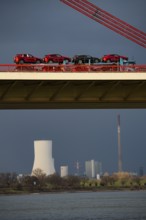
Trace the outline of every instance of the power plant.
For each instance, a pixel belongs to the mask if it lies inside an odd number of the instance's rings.
[[[65,177],[68,176],[68,166],[61,166],[60,169],[60,175],[61,177]]]
[[[95,178],[100,177],[100,176],[102,173],[102,166],[101,162],[96,161],[92,159],[93,160],[87,161],[85,161],[85,173],[88,178]]]
[[[32,172],[37,169],[41,169],[46,175],[50,175],[55,173],[54,160],[54,158],[52,156],[52,141],[50,140],[35,140],[34,143],[34,162]]]
[[[117,116],[118,129],[117,127],[118,137],[118,172],[122,172],[122,154],[121,139],[120,124],[120,115]]]

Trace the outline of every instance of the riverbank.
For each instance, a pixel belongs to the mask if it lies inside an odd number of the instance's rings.
[[[119,191],[123,192],[128,191],[146,191],[146,187],[99,187],[97,188],[93,188],[71,189],[64,189],[48,190],[41,189],[29,190],[21,190],[8,188],[2,189],[0,189],[0,195],[21,195],[25,194],[40,193],[51,193],[49,194],[56,193],[70,193],[87,192],[102,192],[115,191]]]

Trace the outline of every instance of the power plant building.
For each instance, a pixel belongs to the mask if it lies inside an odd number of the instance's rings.
[[[32,172],[37,169],[41,169],[46,175],[50,175],[55,173],[54,160],[54,158],[52,156],[52,141],[50,140],[35,140],[34,143],[34,162]]]
[[[91,161],[86,161],[85,164],[85,173],[88,178],[97,178],[98,175],[99,177],[102,173],[102,166],[101,162],[100,162],[93,160],[89,160]]]
[[[61,177],[65,177],[68,176],[68,166],[61,166],[60,169],[60,175]]]

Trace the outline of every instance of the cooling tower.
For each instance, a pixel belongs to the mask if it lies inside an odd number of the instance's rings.
[[[32,171],[39,168],[40,169],[47,175],[50,175],[55,173],[54,162],[54,158],[52,158],[52,141],[50,140],[38,140],[34,141],[34,162]]]

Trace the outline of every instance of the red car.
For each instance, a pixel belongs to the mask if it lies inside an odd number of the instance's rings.
[[[41,63],[44,61],[40,58],[32,56],[34,55],[28,54],[18,54],[14,57],[14,61],[16,64],[31,63]]]
[[[45,55],[45,57],[43,59],[44,62],[47,63],[63,63],[64,61],[67,62],[71,62],[71,58],[64,56],[63,56],[59,54],[47,54],[49,55]]]
[[[122,59],[124,60],[122,61],[128,61],[128,57],[119,55],[117,54],[107,54],[109,55],[104,55],[101,60],[103,61],[101,62],[119,62],[121,58]]]

